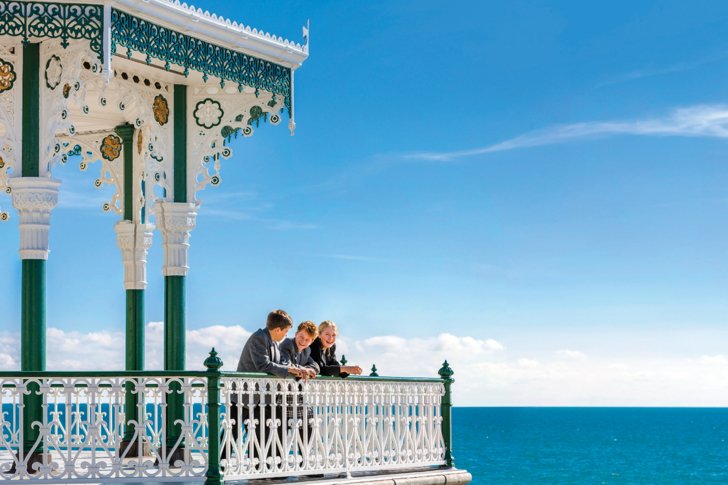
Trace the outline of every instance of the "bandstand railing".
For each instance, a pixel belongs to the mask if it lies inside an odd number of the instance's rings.
[[[450,375],[448,366],[441,368],[441,378],[349,377],[345,379],[321,377],[306,382],[277,378],[262,374],[219,372],[221,363],[214,353],[206,360],[207,372],[1,372],[2,400],[0,447],[0,480],[19,480],[27,483],[80,482],[168,481],[180,479],[220,484],[224,479],[269,478],[300,475],[339,474],[349,476],[353,472],[441,466],[451,467],[449,391]],[[32,399],[42,408],[34,421],[28,422]]]

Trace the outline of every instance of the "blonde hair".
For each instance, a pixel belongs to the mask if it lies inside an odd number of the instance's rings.
[[[311,321],[305,321],[300,323],[296,332],[303,331],[309,335],[310,337],[315,339],[318,335],[319,332],[315,324]]]
[[[318,328],[318,333],[320,334],[326,329],[330,327],[334,330],[335,334],[338,335],[337,325],[332,321],[328,320],[326,320],[321,323]]]

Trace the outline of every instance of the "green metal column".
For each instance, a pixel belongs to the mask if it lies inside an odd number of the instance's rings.
[[[185,370],[186,341],[186,294],[185,276],[170,276],[165,276],[165,335],[164,352],[165,370]],[[187,202],[187,123],[186,119],[187,109],[187,87],[183,85],[175,85],[173,96],[173,110],[174,154],[173,165],[174,195],[173,202]],[[168,401],[167,416],[167,443],[168,449],[176,444],[181,433],[181,426],[174,422],[183,419],[183,397],[178,383],[174,383],[170,386],[171,394]],[[177,456],[183,447],[181,442]]]
[[[21,334],[21,371],[44,371],[46,364],[46,322],[45,299],[46,279],[45,260],[22,260]],[[39,388],[38,383],[28,383],[30,394],[23,397],[24,407],[23,425],[24,435],[23,447],[25,454],[29,452],[39,438],[39,427],[32,428],[31,423],[35,421],[42,422],[43,418],[42,408],[43,396],[38,394]],[[43,442],[33,452],[39,454],[43,452]]]
[[[446,465],[449,469],[454,467],[454,457],[452,453],[452,411],[451,386],[454,381],[451,377],[454,373],[446,360],[438,373],[444,382],[445,391],[442,402],[442,434],[444,439],[445,449],[445,457]]]
[[[126,289],[126,296],[125,367],[127,371],[144,370],[144,289]],[[117,127],[116,132],[122,140],[123,152],[123,216],[124,220],[135,223],[134,179],[134,127],[130,124],[125,124]],[[140,422],[139,409],[139,394],[134,392],[134,385],[128,381],[126,385],[125,407],[126,415],[125,432],[119,452],[123,454],[131,444],[132,446],[127,452],[127,456],[134,456],[139,454],[138,445],[143,442],[142,437],[138,437],[132,445],[136,427],[132,422]]]
[[[165,370],[184,370],[186,345],[185,338],[186,327],[185,310],[185,276],[165,276],[165,338],[164,342]],[[184,402],[179,382],[171,382],[167,413],[167,445],[168,449],[174,446],[177,442],[181,433],[181,425],[174,423],[179,420],[184,421],[183,406]],[[182,442],[180,448],[184,447]]]
[[[45,371],[46,337],[45,259],[23,259],[22,264],[21,356],[21,371]],[[40,71],[40,43],[32,43],[24,46],[23,50],[22,109],[22,168],[21,173],[23,177],[38,177],[40,166],[39,139],[40,95],[39,87]],[[34,421],[42,421],[42,409],[43,397],[37,394],[39,387],[32,382],[29,386],[30,395],[24,396],[24,418],[23,422],[24,434],[24,451],[28,453],[39,437],[39,429],[29,426]],[[43,453],[43,443],[40,443],[35,453]]]

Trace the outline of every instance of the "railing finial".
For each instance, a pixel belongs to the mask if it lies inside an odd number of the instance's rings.
[[[209,356],[205,359],[204,364],[208,371],[213,371],[211,372],[218,371],[223,365],[223,361],[219,358],[217,353],[214,347],[213,347],[209,354]]]
[[[454,379],[452,379],[454,372],[447,361],[448,360],[445,360],[442,366],[438,372],[438,373],[441,378],[450,382],[454,382]]]
[[[342,354],[341,363],[341,365],[345,365],[347,364],[347,360],[345,356],[345,355]]]
[[[377,369],[375,364],[373,364],[371,370],[370,377],[379,377],[379,374],[377,373]]]

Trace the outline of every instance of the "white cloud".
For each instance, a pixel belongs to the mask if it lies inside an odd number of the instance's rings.
[[[432,337],[375,336],[361,340],[340,338],[337,344],[340,354],[346,354],[349,363],[361,365],[367,372],[375,363],[381,376],[435,376],[445,359],[455,372],[454,398],[456,405],[575,405],[720,406],[728,402],[728,383],[725,378],[728,355],[721,354],[684,357],[655,358],[641,355],[623,356],[618,360],[590,355],[588,359],[584,352],[572,349],[546,348],[537,356],[519,354],[493,339],[443,333]],[[80,332],[49,328],[47,368],[53,370],[119,370],[124,368],[124,332],[106,331]],[[187,369],[203,370],[203,361],[212,347],[216,348],[224,362],[223,370],[234,370],[241,350],[251,332],[240,326],[214,325],[187,331]],[[164,324],[151,321],[146,327],[146,369],[162,369]],[[11,370],[19,368],[19,335],[0,332],[0,369]]]
[[[728,138],[728,105],[698,105],[690,107],[676,109],[665,117],[620,121],[595,121],[553,126],[544,129],[528,132],[494,144],[478,148],[445,152],[419,152],[405,155],[406,159],[444,162],[472,156],[531,147],[559,144],[580,139],[619,135],[699,137],[714,138]]]
[[[560,350],[556,352],[558,356],[576,360],[586,360],[586,356],[582,351],[563,349],[565,350]]]
[[[717,355],[705,355],[700,358],[700,362],[707,364],[719,365],[723,365],[728,364],[728,358],[724,355],[721,354]]]

